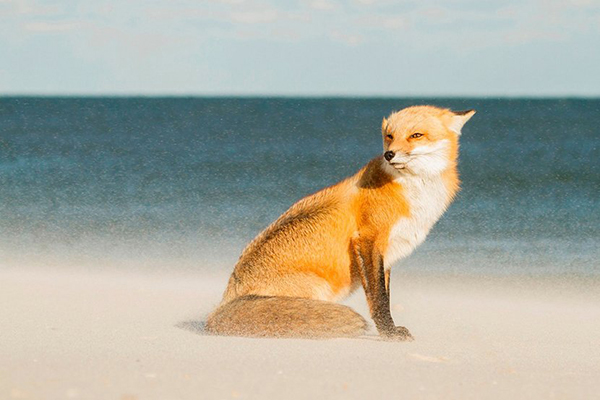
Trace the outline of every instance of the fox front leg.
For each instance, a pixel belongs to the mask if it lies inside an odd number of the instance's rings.
[[[410,341],[414,340],[414,338],[408,329],[402,326],[394,326],[394,330],[392,335],[390,337],[391,340]],[[390,309],[390,286],[389,288],[390,282],[390,269],[384,269],[385,291],[386,289],[388,310]],[[382,260],[382,269],[383,267],[383,258]],[[390,313],[390,319],[391,317],[391,311]]]
[[[398,340],[403,341],[414,339],[406,327],[395,326],[390,309],[389,272],[384,269],[383,257],[380,252],[376,250],[373,242],[363,241],[354,245],[355,261],[359,268],[362,283],[366,296],[372,318],[380,335],[389,340]]]

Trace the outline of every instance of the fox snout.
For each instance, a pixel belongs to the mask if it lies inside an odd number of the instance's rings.
[[[383,157],[387,162],[397,170],[404,170],[407,166],[407,165],[411,158],[410,153],[407,153],[401,150],[393,151],[395,150],[388,150],[384,152]]]
[[[384,152],[383,156],[385,160],[391,163],[398,162],[407,162],[411,155],[411,153],[408,153],[401,150],[397,151],[389,150]]]

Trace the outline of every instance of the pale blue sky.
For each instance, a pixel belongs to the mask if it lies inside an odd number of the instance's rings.
[[[510,1],[459,0],[438,1],[428,0],[359,0],[347,1],[325,0],[241,0],[59,1],[0,0],[0,94],[62,94],[283,95],[498,96],[600,96],[600,0],[532,0]]]

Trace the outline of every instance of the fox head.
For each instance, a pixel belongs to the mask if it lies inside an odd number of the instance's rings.
[[[475,110],[461,111],[456,112],[446,109],[430,106],[413,106],[391,114],[388,118],[384,118],[382,124],[383,145],[384,149],[383,155],[384,161],[400,173],[408,173],[416,175],[434,175],[439,174],[448,168],[455,166],[458,155],[458,141],[463,125],[475,114]]]

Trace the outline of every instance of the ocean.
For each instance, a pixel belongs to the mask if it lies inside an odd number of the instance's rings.
[[[415,253],[394,267],[407,272],[462,274],[598,277],[600,273],[600,99],[494,99],[226,98],[5,98],[0,98],[0,266],[31,266],[202,270],[213,273],[230,272],[244,245],[297,200],[352,174],[381,152],[380,124],[383,116],[409,105],[432,104],[459,110],[473,108],[478,111],[462,131],[459,167],[463,186],[460,194]]]

